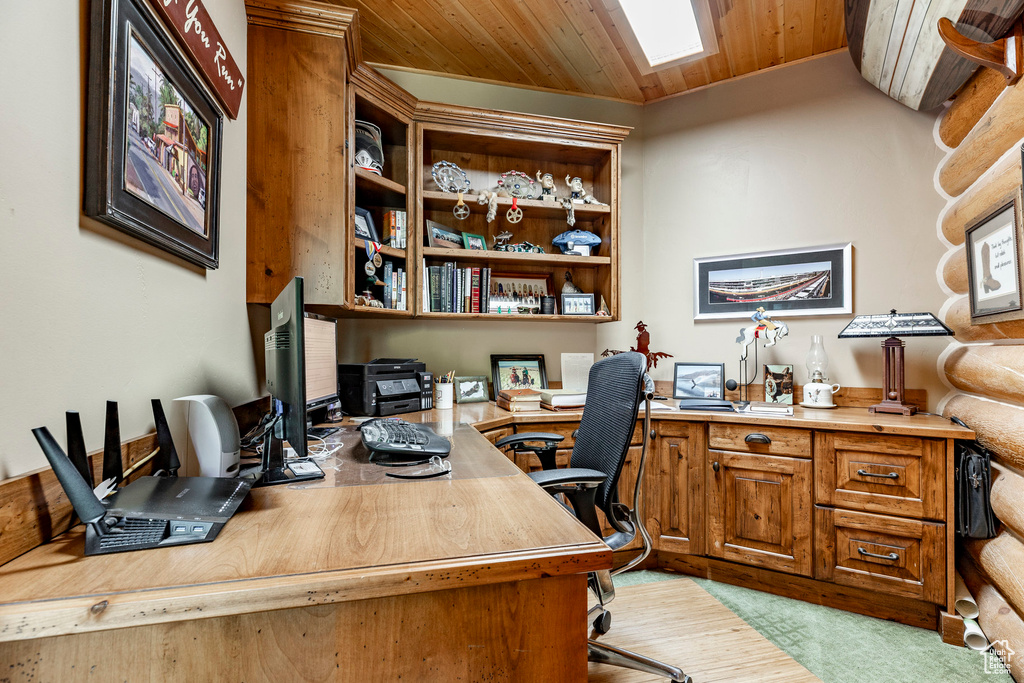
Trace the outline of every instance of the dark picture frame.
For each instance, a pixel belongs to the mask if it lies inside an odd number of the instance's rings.
[[[367,210],[360,207],[355,207],[354,212],[354,226],[355,236],[358,238],[371,241],[377,243],[381,241],[376,229],[372,214]]]
[[[488,378],[485,376],[456,376],[454,379],[454,398],[456,403],[488,402],[490,394],[488,384]]]
[[[425,220],[428,243],[428,246],[435,248],[458,249],[464,249],[462,234],[451,230],[442,224],[429,220]]]
[[[760,306],[768,312],[789,316],[834,315],[848,315],[852,313],[852,243],[770,251],[716,257],[695,258],[693,273],[694,319],[747,319]]]
[[[586,315],[596,315],[594,294],[590,293],[563,293],[561,296],[561,314],[566,316],[577,315],[581,316]]]
[[[1024,318],[1022,307],[1022,293],[1024,289],[1024,279],[1022,275],[1022,263],[1024,259],[1024,233],[1022,229],[1020,194],[1014,199],[965,229],[965,251],[967,264],[969,301],[972,325]]]
[[[171,38],[143,0],[124,0],[114,3],[95,0],[91,4],[89,75],[86,114],[83,211],[86,215],[199,266],[215,270],[219,264],[219,202],[223,114]]]
[[[677,399],[694,398],[712,398],[725,399],[725,363],[676,362],[674,366],[673,385],[673,398]]]
[[[507,389],[520,389],[529,388],[540,390],[548,388],[545,363],[545,356],[541,354],[491,354],[491,364],[493,392],[495,399],[499,391]],[[524,366],[530,374],[528,383],[516,383],[508,381],[513,374],[510,369],[514,368],[518,371],[513,375],[522,379]],[[537,380],[539,375],[539,384]]]

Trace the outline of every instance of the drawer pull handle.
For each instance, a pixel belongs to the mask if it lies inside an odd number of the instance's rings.
[[[891,472],[887,474],[873,473],[867,471],[863,469],[858,469],[857,472],[858,475],[864,477],[873,477],[891,479],[898,479],[899,475],[895,472]]]
[[[720,469],[720,466],[718,461],[714,461],[712,465],[712,467],[713,471],[717,473]]]
[[[747,435],[744,439],[746,443],[771,444],[771,439],[767,435],[759,433],[752,433]]]
[[[886,555],[883,555],[870,552],[861,547],[858,547],[858,552],[862,555],[868,557],[885,560],[894,561],[898,559],[898,556],[894,551]]]

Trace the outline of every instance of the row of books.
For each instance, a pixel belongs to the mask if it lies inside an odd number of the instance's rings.
[[[388,242],[389,246],[394,248],[405,249],[407,245],[407,215],[406,211],[398,210],[389,210],[383,215],[384,229],[384,235],[381,237]]]
[[[490,268],[473,267],[459,268],[455,262],[449,262],[442,265],[424,268],[424,310],[431,312],[460,313],[488,313],[491,272]]]
[[[587,392],[574,389],[545,389],[539,390],[524,388],[503,390],[498,392],[496,400],[497,406],[511,412],[533,411],[544,409],[557,411],[562,410],[578,410],[584,406]]]
[[[383,273],[381,279],[384,283],[383,301],[384,307],[389,309],[406,310],[407,306],[407,273],[401,268],[395,268],[391,261],[385,261],[383,268]]]

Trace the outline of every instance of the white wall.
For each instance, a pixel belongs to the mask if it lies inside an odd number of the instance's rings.
[[[844,53],[789,67],[648,106],[644,112],[644,277],[648,296],[641,310],[659,349],[676,354],[676,360],[726,362],[727,377],[737,377],[738,347],[734,342],[740,326],[751,321],[693,321],[692,259],[766,250],[853,242],[854,314],[884,313],[891,309],[937,312],[944,300],[933,271],[944,250],[935,238],[935,220],[943,205],[931,182],[940,154],[931,137],[935,114],[916,113],[888,98],[866,83]],[[807,380],[804,361],[811,334],[822,333],[830,360],[829,377],[848,386],[882,386],[880,340],[837,340],[850,316],[789,317],[790,337],[761,357],[761,362],[794,363],[798,384]],[[932,407],[945,391],[936,373],[936,358],[947,343],[941,339],[909,339],[906,347],[908,388],[927,388]],[[654,372],[656,379],[671,379],[670,363]]]
[[[244,102],[238,121],[225,120],[222,169],[220,269],[205,273],[136,240],[81,216],[84,102],[87,56],[88,3],[63,0],[0,3],[0,26],[8,27],[0,44],[0,90],[4,98],[0,111],[0,295],[3,321],[0,336],[0,479],[46,465],[29,429],[46,424],[63,445],[65,441],[64,410],[81,412],[88,449],[101,448],[105,399],[119,400],[122,439],[137,437],[152,429],[150,398],[162,398],[180,452],[186,444],[181,409],[168,401],[189,393],[217,393],[236,404],[258,396],[245,302],[246,119]],[[238,0],[206,0],[205,4],[231,52],[245,71],[246,27],[244,4]]]

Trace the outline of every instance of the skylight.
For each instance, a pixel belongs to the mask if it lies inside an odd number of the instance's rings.
[[[649,66],[652,70],[680,63],[688,58],[706,52],[713,54],[718,46],[705,46],[693,4],[685,0],[618,0],[621,9],[648,64],[639,66]],[[705,0],[695,0],[701,3]]]

